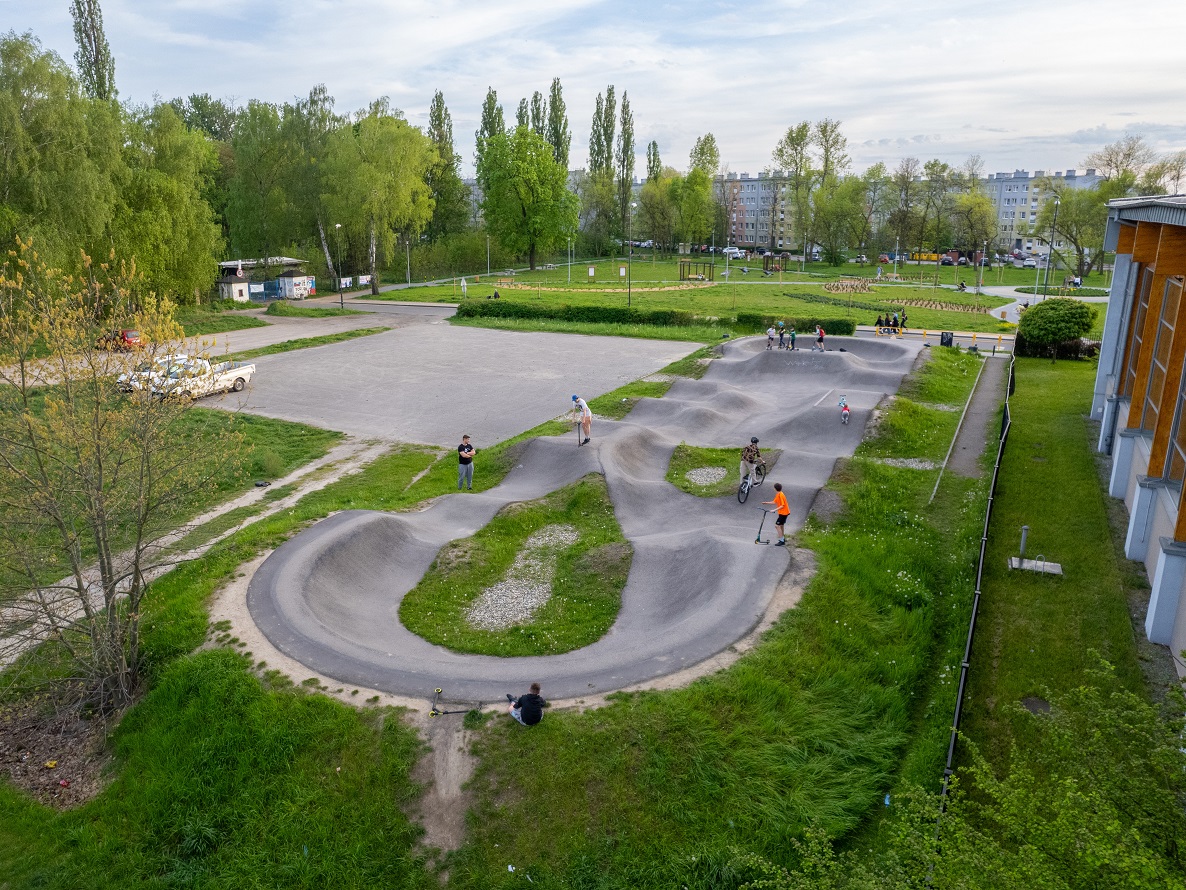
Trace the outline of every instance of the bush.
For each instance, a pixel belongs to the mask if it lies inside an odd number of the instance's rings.
[[[1092,328],[1095,317],[1095,309],[1075,300],[1064,298],[1051,298],[1032,306],[1022,314],[1018,329],[1017,347],[1027,350],[1021,354],[1058,356],[1059,353],[1073,352],[1076,357],[1083,353],[1079,343]]]
[[[817,325],[822,326],[828,335],[852,335],[855,331],[856,323],[849,319],[832,318],[811,316],[805,317],[771,316],[754,313],[737,313],[736,324],[745,331],[753,333],[763,332],[781,320],[788,329],[792,328],[805,336],[814,332]]]

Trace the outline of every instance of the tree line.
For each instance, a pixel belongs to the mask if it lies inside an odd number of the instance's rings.
[[[1005,249],[978,155],[958,166],[906,157],[892,170],[880,162],[854,173],[841,122],[829,119],[792,125],[774,146],[764,175],[767,200],[750,204],[723,163],[712,132],[697,138],[684,173],[663,163],[656,140],[645,146],[646,168],[641,186],[635,183],[638,147],[629,95],[610,85],[596,97],[586,167],[571,168],[572,132],[560,80],[520,101],[509,123],[493,86],[487,91],[474,146],[476,189],[462,181],[451,115],[440,90],[433,96],[427,128],[414,127],[384,96],[353,112],[340,113],[324,85],[314,86],[304,98],[278,104],[251,100],[241,107],[203,93],[142,105],[120,103],[97,0],[74,0],[77,72],[30,34],[0,37],[0,113],[5,121],[6,149],[0,159],[0,239],[10,247],[20,235],[58,267],[78,272],[85,257],[133,259],[144,288],[189,304],[209,294],[222,258],[298,255],[317,273],[369,272],[376,291],[381,273],[415,261],[418,277],[462,274],[497,264],[536,260],[570,244],[584,256],[615,253],[623,241],[648,239],[669,250],[679,243],[758,244],[774,250],[817,248],[829,262],[841,263],[846,249],[976,250],[986,244]],[[1022,235],[1057,240],[1081,275],[1101,265],[1106,201],[1123,195],[1176,190],[1186,168],[1186,152],[1159,159],[1138,136],[1130,136],[1086,159],[1105,179],[1094,189],[1072,189],[1056,181],[1041,184],[1061,198],[1056,228],[1051,201]]]

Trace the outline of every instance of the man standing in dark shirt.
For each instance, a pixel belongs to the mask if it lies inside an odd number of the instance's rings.
[[[463,482],[467,490],[472,490],[473,468],[473,458],[477,452],[470,443],[469,435],[463,435],[462,440],[457,448],[459,459],[458,489],[463,488]]]
[[[543,708],[546,703],[540,695],[541,688],[539,682],[531,683],[529,693],[522,695],[517,699],[507,693],[507,697],[510,703],[510,715],[517,721],[526,726],[532,726],[537,724],[542,720]]]

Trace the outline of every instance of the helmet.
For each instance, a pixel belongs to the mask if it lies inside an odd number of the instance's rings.
[[[759,441],[757,437],[751,437],[751,441],[750,439],[751,444],[758,444]]]
[[[577,401],[578,400],[578,396],[574,394],[571,398],[573,402]]]

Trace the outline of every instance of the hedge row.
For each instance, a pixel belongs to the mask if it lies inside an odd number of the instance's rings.
[[[653,325],[658,326],[690,326],[700,324],[709,325],[718,323],[722,320],[699,317],[687,312],[675,310],[642,310],[633,308],[584,305],[547,305],[525,304],[502,299],[498,300],[467,300],[459,304],[457,311],[458,317],[480,317],[526,319],[550,319],[574,322]]]
[[[755,313],[739,313],[735,319],[704,317],[677,310],[645,310],[623,307],[560,304],[556,305],[524,304],[506,300],[475,300],[460,302],[457,311],[458,317],[475,317],[525,319],[550,319],[574,322],[653,325],[657,326],[735,325],[747,333],[761,332],[780,321],[798,331],[813,332],[816,325],[822,325],[828,334],[851,335],[855,330],[855,323],[847,318],[768,316]]]

